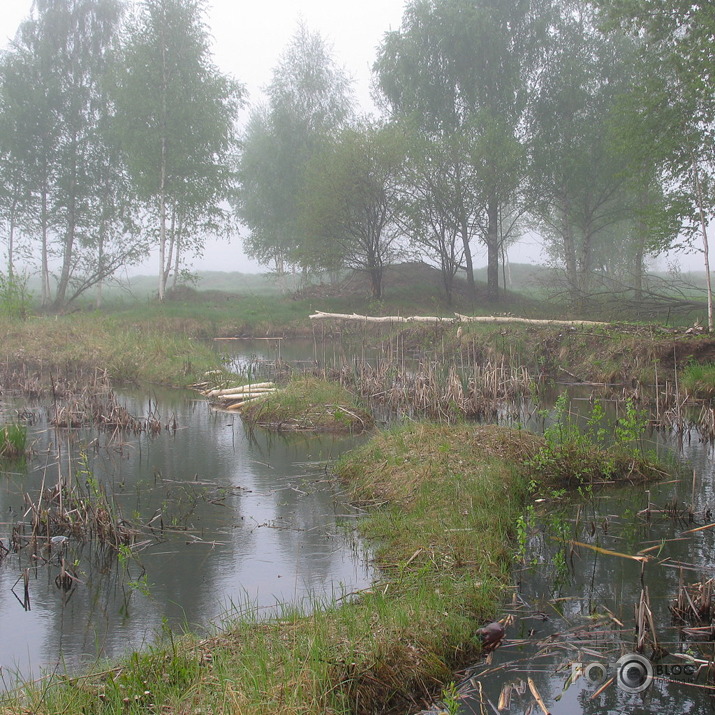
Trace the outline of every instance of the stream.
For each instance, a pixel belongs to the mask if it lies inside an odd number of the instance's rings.
[[[49,425],[44,407],[21,404],[35,416],[29,428],[34,457],[0,474],[0,543],[7,544],[12,526],[26,514],[24,495],[72,474],[106,485],[127,521],[153,525],[130,554],[109,556],[103,549],[71,540],[62,545],[64,559],[76,565],[78,582],[68,589],[58,586],[58,553],[43,552],[33,561],[23,549],[0,560],[0,673],[5,688],[55,669],[65,673],[149,644],[165,629],[207,632],[242,614],[271,615],[283,604],[303,604],[306,608],[367,586],[374,577],[365,548],[353,528],[359,514],[348,504],[327,472],[326,465],[362,438],[298,434],[278,435],[245,429],[238,416],[214,411],[193,392],[151,389],[150,393],[124,390],[119,397],[133,415],[159,414],[164,423],[175,418],[178,429],[159,434],[116,437],[90,430],[56,430]],[[693,431],[678,442],[672,434],[654,434],[651,448],[674,454],[684,466],[677,479],[647,486],[603,489],[586,500],[562,495],[534,505],[521,558],[515,565],[512,598],[503,611],[507,621],[505,640],[491,655],[456,676],[458,713],[553,713],[710,713],[713,690],[703,664],[713,657],[708,623],[675,622],[669,609],[682,584],[702,583],[715,576],[715,529],[692,530],[715,522],[715,451]],[[231,341],[218,345],[226,365],[239,374],[270,379],[288,365],[299,368],[341,359],[338,348],[318,347],[315,341]],[[658,645],[668,653],[659,660],[652,659],[652,636],[643,650],[654,677],[637,657],[631,664],[645,669],[648,682],[631,686],[618,660],[636,653],[636,608],[646,590]],[[545,424],[529,404],[515,417],[511,409],[502,418],[540,432]],[[572,408],[586,415],[591,403],[581,390],[572,390]],[[0,410],[10,414],[21,405],[5,401]],[[647,548],[647,560],[632,558]]]
[[[151,390],[151,394],[125,391],[118,396],[133,415],[156,413],[165,421],[175,418],[179,429],[154,436],[111,435],[86,429],[57,430],[48,424],[46,407],[22,405],[35,419],[28,429],[34,456],[24,464],[4,464],[0,477],[0,542],[7,547],[13,525],[28,517],[24,494],[37,495],[42,487],[56,484],[60,474],[100,486],[112,495],[124,519],[143,526],[154,519],[151,530],[143,528],[133,548],[117,555],[113,549],[71,538],[56,548],[43,547],[35,559],[26,548],[0,559],[0,671],[4,688],[54,670],[72,672],[101,658],[112,658],[151,643],[164,630],[206,632],[241,614],[270,615],[283,604],[315,605],[367,586],[373,578],[368,558],[354,531],[356,511],[347,503],[326,471],[326,465],[356,443],[356,438],[298,434],[274,435],[260,430],[249,434],[237,416],[215,412],[192,391]],[[74,565],[78,580],[66,589],[58,580],[61,558]],[[3,404],[6,413],[19,405]]]

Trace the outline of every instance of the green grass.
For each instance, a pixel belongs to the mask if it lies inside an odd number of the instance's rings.
[[[9,424],[0,427],[0,458],[11,459],[17,459],[22,457],[26,454],[27,444],[27,430],[24,425],[16,424]]]
[[[83,371],[105,370],[114,383],[130,383],[147,382],[166,385],[183,386],[200,380],[205,372],[218,367],[219,359],[211,345],[197,338],[177,324],[167,321],[142,324],[134,321],[129,322],[117,316],[94,313],[87,313],[60,317],[34,317],[22,323],[0,319],[0,332],[3,336],[0,358],[7,365],[30,370],[77,373]]]
[[[715,394],[715,362],[699,363],[691,362],[686,365],[681,374],[680,383],[681,388],[692,397],[701,398],[712,398]]]
[[[361,406],[353,394],[335,382],[308,377],[291,380],[286,387],[267,397],[258,399],[244,408],[242,415],[249,424],[266,426],[283,430],[302,430],[344,432],[361,432],[373,426],[374,421],[370,413]]]

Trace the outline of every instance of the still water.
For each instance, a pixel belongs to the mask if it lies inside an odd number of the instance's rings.
[[[14,466],[0,476],[0,539],[6,544],[13,525],[26,516],[25,496],[70,474],[82,480],[89,472],[114,496],[125,520],[145,526],[131,555],[125,558],[70,540],[61,554],[41,551],[33,562],[26,553],[10,554],[0,562],[0,670],[6,686],[51,669],[68,670],[151,643],[162,628],[204,630],[246,610],[275,613],[276,604],[327,599],[367,586],[372,576],[364,550],[352,528],[357,516],[329,478],[324,465],[360,440],[298,434],[278,436],[261,431],[247,432],[237,416],[216,412],[191,392],[123,393],[126,408],[139,417],[158,411],[164,423],[176,416],[177,432],[116,438],[90,431],[53,430],[40,406],[32,409],[39,419],[31,429],[35,455],[25,467]],[[713,710],[704,672],[689,684],[679,671],[672,678],[657,677],[643,693],[628,693],[613,684],[569,679],[575,665],[601,662],[611,678],[618,657],[635,649],[635,608],[646,588],[659,644],[669,652],[655,667],[712,660],[712,643],[695,640],[669,613],[681,580],[691,585],[715,577],[715,529],[690,530],[715,522],[715,453],[692,432],[681,444],[665,434],[655,438],[657,448],[672,451],[686,468],[677,480],[649,486],[605,490],[588,500],[561,499],[535,506],[524,562],[515,564],[513,596],[503,611],[512,617],[504,643],[489,659],[454,677],[460,684],[460,713],[542,713],[535,692],[552,715],[612,713],[705,713]],[[226,363],[237,372],[269,378],[278,371],[336,364],[344,357],[318,341],[236,341],[221,344]],[[78,583],[68,592],[56,585],[59,555],[77,564]],[[537,431],[543,428],[530,404],[516,417],[508,410],[501,416]],[[575,395],[570,408],[586,412],[590,403]],[[626,558],[649,548],[647,562]],[[24,603],[23,573],[28,575],[29,604]],[[602,550],[571,545],[574,540]]]
[[[501,614],[509,617],[504,643],[485,661],[454,677],[461,691],[459,714],[484,715],[482,713],[575,715],[715,712],[715,690],[705,664],[713,662],[713,636],[706,624],[674,620],[671,610],[682,583],[691,585],[715,578],[715,528],[697,528],[715,525],[715,451],[694,429],[678,438],[666,432],[644,436],[644,449],[670,456],[681,465],[676,478],[644,486],[601,489],[589,498],[560,497],[535,504],[523,561],[515,563],[512,598]],[[594,397],[588,388],[558,385],[549,395],[541,394],[539,406],[528,402],[500,412],[499,421],[541,432],[554,416],[544,417],[540,408],[552,406],[560,392],[569,392],[569,413],[584,425],[590,416]],[[641,692],[631,692],[618,685],[618,661],[637,651],[636,609],[646,592],[657,644],[664,651],[655,659],[650,628],[642,652],[655,676]],[[254,361],[250,366],[235,348],[234,366],[257,370],[291,358],[291,346],[277,343],[267,350],[253,344]],[[302,346],[317,366],[335,364],[342,357],[319,342]],[[615,403],[605,400],[608,426],[617,418]],[[705,639],[687,628],[705,626]],[[627,558],[645,552],[647,560]]]
[[[556,501],[536,507],[524,562],[515,566],[513,600],[503,611],[512,618],[503,644],[484,662],[478,663],[465,674],[461,713],[542,713],[535,692],[552,715],[590,714],[714,713],[712,680],[705,663],[713,661],[713,644],[708,622],[681,622],[671,612],[681,581],[689,585],[715,578],[715,528],[697,529],[715,522],[714,457],[712,445],[703,444],[693,432],[684,443],[662,436],[657,442],[677,455],[684,469],[678,479],[641,487],[607,488],[589,499]],[[619,686],[619,659],[635,654],[638,634],[636,608],[646,591],[657,643],[664,651],[659,658],[654,653],[652,633],[648,627],[643,653],[655,676],[636,693]],[[704,639],[687,630],[691,626],[705,626]],[[647,562],[628,558],[645,552]]]
[[[157,411],[164,423],[175,416],[178,429],[155,436],[110,435],[89,430],[56,430],[48,424],[45,407],[29,407],[37,421],[29,428],[34,456],[24,465],[2,465],[0,475],[0,539],[6,546],[14,524],[28,518],[25,494],[35,501],[42,485],[52,487],[60,476],[89,483],[93,479],[114,498],[123,518],[141,530],[133,550],[118,556],[113,550],[73,539],[51,551],[44,547],[34,559],[25,548],[0,560],[0,667],[5,687],[54,669],[64,672],[105,657],[114,657],[152,642],[161,628],[204,630],[244,611],[273,612],[278,604],[311,604],[365,587],[372,579],[368,560],[354,532],[356,515],[328,475],[325,465],[354,444],[355,439],[300,434],[272,435],[264,431],[248,432],[237,416],[213,411],[196,393],[179,391],[123,394],[119,400],[137,417]],[[57,582],[61,557],[74,566],[78,581],[67,591]],[[18,406],[5,403],[0,408],[11,413]],[[23,575],[28,579],[26,603]]]

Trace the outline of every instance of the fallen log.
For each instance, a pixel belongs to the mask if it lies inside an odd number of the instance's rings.
[[[266,382],[262,383],[257,383],[249,384],[222,389],[214,389],[206,393],[206,396],[211,397],[218,397],[223,395],[235,393],[245,389],[252,389],[275,388],[275,384],[272,382]]]
[[[223,400],[217,403],[223,407],[230,407],[233,405],[241,405],[247,402],[252,402],[260,397],[266,397],[266,395],[248,395],[245,397],[241,397],[230,400]]]
[[[241,411],[247,404],[253,403],[257,401],[264,396],[257,396],[252,398],[243,400],[238,402],[235,402],[221,406],[225,409],[229,411]]]
[[[259,388],[257,389],[234,391],[221,395],[214,396],[212,399],[221,400],[226,399],[230,399],[236,397],[240,397],[245,396],[251,394],[270,394],[277,391],[277,388]]]
[[[510,316],[468,316],[456,313],[454,318],[435,316],[371,316],[355,314],[349,314],[327,313],[320,310],[309,316],[311,320],[329,319],[351,321],[360,321],[368,323],[450,323],[454,324],[463,323],[516,323],[533,325],[572,326],[605,326],[611,324],[605,322],[578,320],[532,319]]]
[[[456,321],[452,318],[432,316],[413,316],[409,317],[401,316],[370,316],[355,314],[347,314],[327,313],[319,311],[314,314],[310,315],[310,319],[332,319],[356,321],[379,323],[400,323],[415,322],[438,323],[442,322],[451,323]]]
[[[598,321],[576,320],[540,319],[530,319],[512,316],[467,316],[455,313],[457,322],[506,323],[515,323],[535,325],[550,325],[570,327],[571,326],[606,326],[611,323]]]

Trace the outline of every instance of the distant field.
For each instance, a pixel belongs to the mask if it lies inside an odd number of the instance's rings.
[[[634,301],[633,292],[620,288],[615,294],[604,288],[585,299],[579,307],[570,304],[562,275],[548,266],[513,263],[500,272],[501,295],[498,304],[491,304],[487,299],[485,267],[475,270],[476,298],[470,299],[464,274],[459,274],[455,280],[452,304],[447,303],[440,271],[418,260],[385,268],[383,299],[372,300],[368,275],[357,271],[345,271],[338,275],[311,275],[306,279],[300,272],[279,277],[274,273],[199,272],[168,291],[162,313],[188,316],[209,309],[214,320],[225,314],[241,334],[253,323],[272,325],[293,321],[299,312],[306,314],[315,310],[377,314],[415,314],[452,315],[455,311],[473,314],[511,313],[528,317],[576,317],[616,321],[622,320],[653,321],[679,325],[707,324],[704,272],[691,272],[674,275],[662,273],[648,274],[642,301]],[[104,286],[101,306],[107,310],[151,311],[157,297],[157,277],[143,274],[111,282]],[[89,310],[96,308],[96,291],[90,290],[71,305],[72,309]],[[40,292],[39,282],[33,277],[27,283],[36,306]],[[239,311],[233,303],[238,300],[242,302]]]

